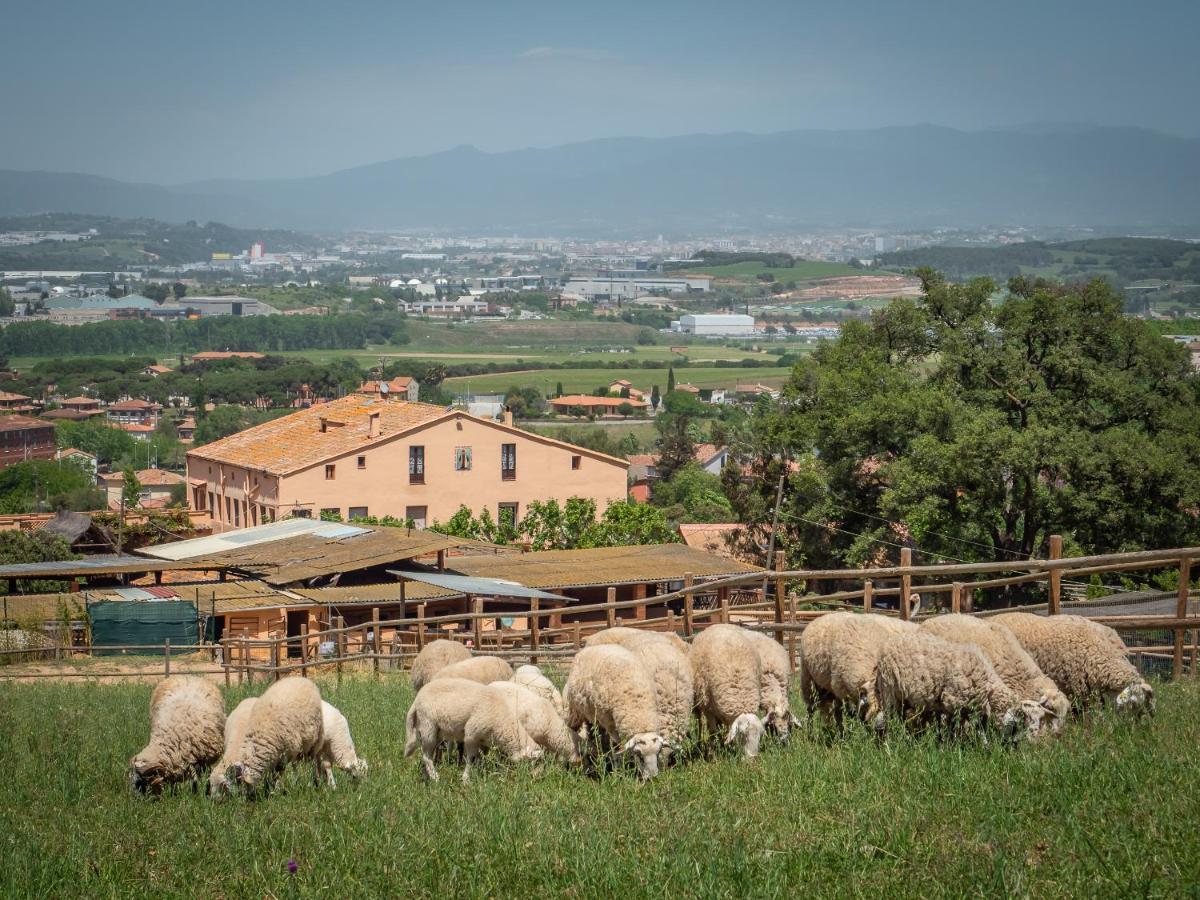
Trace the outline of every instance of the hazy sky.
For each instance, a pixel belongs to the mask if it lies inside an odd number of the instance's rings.
[[[706,2],[702,0],[647,2],[374,2],[106,0],[102,3],[21,0],[5,5],[0,32],[0,167],[87,172],[134,180],[174,183],[203,178],[307,175],[469,143],[488,151],[559,144],[597,137],[878,126],[928,122],[972,129],[1045,120],[1137,125],[1189,136],[1200,135],[1200,4],[1196,0],[944,2]]]

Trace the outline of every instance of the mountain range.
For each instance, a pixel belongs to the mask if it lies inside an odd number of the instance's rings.
[[[1024,224],[1048,226],[1167,227],[1200,225],[1200,141],[1142,129],[1043,124],[973,132],[927,125],[860,130],[800,130],[761,135],[743,133],[593,140],[548,148],[486,153],[468,145],[424,156],[406,157],[306,178],[208,181],[174,185],[139,184],[82,174],[0,170],[0,215],[64,212],[307,229],[453,229],[475,233],[510,231],[580,234],[619,231],[697,231],[718,228],[779,229],[809,225],[898,226]]]

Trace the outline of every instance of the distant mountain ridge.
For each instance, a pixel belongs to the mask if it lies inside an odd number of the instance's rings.
[[[511,229],[552,233],[740,227],[765,229],[807,225],[891,226],[1017,224],[1128,227],[1194,226],[1200,223],[1200,141],[1141,129],[1044,124],[973,132],[931,125],[840,131],[802,130],[763,135],[736,133],[658,138],[616,138],[499,153],[463,146],[434,154],[390,160],[315,177],[266,180],[214,180],[174,186],[135,184],[88,175],[0,170],[0,216],[62,211],[181,221],[216,220],[234,225],[300,228],[438,228],[480,232]]]

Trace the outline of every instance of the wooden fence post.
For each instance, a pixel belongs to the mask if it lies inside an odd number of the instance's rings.
[[[307,665],[308,661],[308,627],[307,623],[302,623],[300,627],[300,650],[301,672],[302,677],[307,677],[308,673],[308,669]]]
[[[417,605],[417,629],[416,640],[418,652],[424,648],[425,644],[425,614],[426,606],[424,602]]]
[[[347,644],[346,633],[342,630],[344,627],[344,617],[339,615],[333,618],[332,624],[337,631],[335,638],[336,670],[338,684],[341,684],[343,672],[343,658],[346,652]]]
[[[575,651],[579,651],[582,645],[581,636],[581,623],[578,619],[573,622],[573,646]]]
[[[873,583],[870,579],[863,582],[863,609],[865,613],[870,613],[873,608]]]
[[[222,666],[224,670],[225,686],[229,687],[231,683],[231,673],[230,669],[231,653],[229,639],[226,635],[221,638],[221,654]]]
[[[170,657],[171,653],[170,646],[170,638],[164,640],[164,645],[163,649],[164,657],[164,677],[170,677]]]
[[[796,648],[797,633],[795,628],[797,617],[797,599],[794,595],[789,597],[788,607],[790,628],[787,633],[787,639],[789,659],[789,670],[793,673],[796,669],[796,661],[797,657]]]
[[[1049,570],[1048,605],[1048,615],[1058,615],[1061,611],[1061,569],[1056,568]],[[1054,560],[1061,559],[1063,545],[1062,536],[1056,534],[1049,536],[1049,559]]]
[[[720,598],[720,621],[726,624],[730,624],[730,614],[729,599],[727,594],[722,594]]]
[[[536,666],[538,663],[538,650],[540,642],[540,633],[539,598],[533,596],[530,603],[530,650],[531,648],[530,660],[531,664]]]
[[[280,660],[280,639],[275,637],[271,637],[270,661],[272,672],[272,681],[278,681],[280,676],[279,672]]]
[[[904,620],[910,619],[912,612],[910,607],[911,575],[903,572],[900,578],[900,602],[899,606],[900,618]],[[900,550],[900,567],[905,568],[912,567],[912,548],[905,547]]]
[[[372,607],[372,624],[373,644],[372,648],[373,656],[373,668],[375,676],[378,677],[380,669],[380,658],[382,647],[380,625],[380,613],[378,607]]]
[[[608,605],[606,612],[607,624],[610,628],[616,626],[616,612],[611,605],[616,602],[616,587],[608,587],[606,594],[606,602]]]
[[[959,582],[952,583],[951,598],[951,613],[962,613],[962,601],[963,583]]]
[[[666,611],[666,629],[668,633],[676,633],[675,613],[669,607]]]
[[[694,577],[692,573],[686,573],[684,577],[684,633],[686,637],[691,637],[694,633],[693,607],[694,603],[694,597],[691,591],[694,581]]]
[[[472,620],[475,652],[480,652],[482,648],[482,620],[481,615],[483,611],[483,598],[476,597],[472,605],[473,611],[476,615]]]
[[[1180,560],[1179,567],[1179,581],[1177,592],[1176,618],[1183,619],[1187,617],[1187,613],[1189,594],[1190,570],[1191,560],[1185,557]],[[1177,627],[1174,631],[1173,664],[1172,676],[1174,681],[1181,678],[1183,669],[1183,657],[1184,629]],[[1193,657],[1193,669],[1196,664]]]
[[[780,550],[775,552],[774,566],[776,574],[775,587],[775,618],[776,624],[783,624],[785,616],[785,583],[779,574],[785,570],[785,551]],[[784,640],[784,629],[777,629],[775,637],[781,645]]]

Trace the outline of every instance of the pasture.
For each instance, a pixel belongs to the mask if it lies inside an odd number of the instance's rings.
[[[1016,749],[895,736],[882,745],[857,727],[844,738],[799,730],[786,748],[769,742],[752,765],[720,751],[665,772],[644,786],[625,771],[594,780],[551,764],[542,771],[490,762],[464,787],[448,761],[436,786],[419,780],[416,760],[402,758],[404,712],[412,698],[405,675],[387,675],[378,683],[367,677],[320,681],[324,696],[344,711],[371,772],[358,784],[339,773],[337,792],[314,787],[307,772],[291,771],[267,800],[213,802],[186,789],[157,801],[134,797],[125,783],[126,761],[146,742],[149,684],[0,684],[0,761],[6,780],[0,807],[0,896],[506,896],[539,897],[829,895],[959,897],[966,895],[1182,896],[1200,884],[1200,795],[1195,791],[1196,754],[1200,741],[1200,688],[1192,682],[1160,685],[1158,717],[1138,723],[1100,712],[1043,745]],[[227,709],[248,690],[227,689]]]
[[[808,280],[848,275],[863,275],[863,270],[845,264],[818,260],[798,260],[796,265],[789,267],[771,267],[755,261],[689,268],[672,274],[677,275],[709,275],[715,278],[731,279],[754,282],[759,274],[769,273],[775,276],[775,280],[783,282]]]
[[[649,392],[658,383],[661,393],[666,391],[668,373],[666,369],[626,368],[540,370],[449,378],[444,383],[452,391],[467,391],[468,385],[472,394],[487,393],[503,393],[511,386],[535,386],[545,395],[553,395],[560,382],[565,392],[591,394],[595,389],[620,379],[628,380],[636,387]],[[760,383],[770,386],[783,385],[792,370],[784,367],[739,368],[697,367],[675,369],[676,384],[690,383],[701,388],[723,387],[731,389],[738,384]]]

